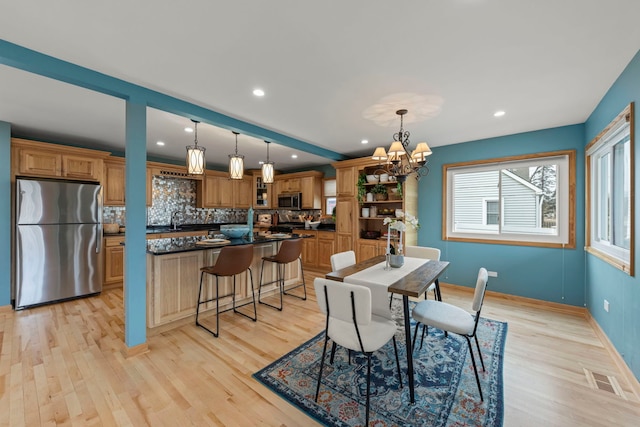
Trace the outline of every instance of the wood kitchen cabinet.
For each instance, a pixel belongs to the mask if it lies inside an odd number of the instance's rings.
[[[355,239],[354,235],[355,229],[354,203],[352,198],[338,197],[336,204],[336,251],[341,252],[351,250],[355,250],[354,243]]]
[[[246,177],[241,180],[233,180],[233,208],[241,208],[248,209],[251,205],[253,201],[252,182],[252,177]]]
[[[125,182],[126,178],[125,169],[125,159],[117,157],[110,157],[104,160],[103,183],[103,204],[106,206],[125,206]]]
[[[124,247],[122,244],[124,241],[124,236],[120,235],[116,236],[105,236],[104,241],[104,275],[103,288],[106,289],[122,286],[124,275]]]
[[[322,181],[324,173],[316,171],[309,171],[307,172],[299,172],[288,174],[284,174],[276,176],[273,187],[275,197],[280,194],[285,193],[302,193],[301,209],[322,209]]]
[[[313,268],[317,267],[317,260],[318,246],[317,231],[313,230],[304,230],[304,233],[312,237],[303,238],[302,261],[305,268]]]
[[[331,231],[318,231],[317,248],[317,265],[318,269],[327,272],[331,271],[331,263],[330,259],[333,254],[336,253],[336,233]]]
[[[204,180],[197,183],[197,198],[199,206],[197,207],[208,208],[233,208],[233,182],[225,176],[215,175],[208,172],[207,173]]]
[[[110,153],[100,151],[20,139],[12,138],[12,170],[15,175],[42,177],[55,177],[80,180],[101,181],[103,174],[103,160]]]
[[[275,205],[273,201],[274,188],[274,184],[265,184],[263,181],[261,171],[252,171],[252,179],[253,205],[254,209],[274,209]]]

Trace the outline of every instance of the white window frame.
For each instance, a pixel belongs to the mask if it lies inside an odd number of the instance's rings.
[[[483,198],[483,210],[482,215],[483,221],[483,225],[488,226],[493,225],[495,224],[488,224],[487,217],[488,211],[487,206],[488,202],[494,202],[498,203],[500,199],[498,198]],[[501,217],[500,213],[501,209],[499,209],[498,212],[498,224],[500,223],[500,219]]]
[[[575,248],[575,172],[576,150],[563,150],[561,151],[541,153],[444,165],[443,170],[443,181],[445,188],[443,192],[443,205],[445,209],[442,228],[443,240],[532,246]],[[490,231],[466,232],[454,231],[454,177],[456,173],[476,172],[521,167],[529,165],[538,166],[546,164],[555,164],[559,166],[556,173],[557,233],[549,234],[537,234],[502,231],[503,216],[503,203],[501,194],[497,197],[501,202],[500,212],[499,231]],[[486,209],[483,205],[483,214]]]
[[[633,103],[631,103],[597,136],[588,144],[585,151],[586,161],[586,240],[586,251],[632,276],[634,275],[634,210],[634,123]],[[614,169],[612,165],[614,146],[628,138],[629,144],[629,154],[624,160],[627,164],[629,173],[627,177],[628,181],[624,183],[629,192],[629,227],[630,233],[629,248],[618,246],[607,240],[599,239],[599,227],[603,225],[600,213],[607,208],[602,206],[599,191],[605,183],[612,199],[617,193],[613,191]],[[608,155],[607,175],[603,176],[599,167],[600,159]],[[615,216],[610,213],[606,226],[613,229]],[[617,200],[613,200],[609,204],[614,207]]]

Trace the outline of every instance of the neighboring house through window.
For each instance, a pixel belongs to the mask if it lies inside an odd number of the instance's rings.
[[[443,202],[446,210],[444,229],[444,240],[479,241],[491,243],[506,243],[522,245],[561,247],[575,247],[575,208],[570,202],[576,199],[570,192],[576,187],[570,183],[575,182],[575,151],[563,151],[445,165],[446,189]]]
[[[632,235],[634,214],[632,191],[634,165],[633,158],[634,147],[633,136],[633,104],[630,104],[595,138],[586,146],[587,171],[586,175],[587,197],[587,230],[586,243],[587,251],[633,276],[634,274],[633,262],[634,256],[634,240]]]

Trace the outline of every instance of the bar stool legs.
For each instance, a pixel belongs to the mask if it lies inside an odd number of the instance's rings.
[[[283,301],[282,299],[284,283],[284,279],[281,280],[281,273],[280,264],[276,264],[277,272],[277,277],[275,283],[277,283],[279,288],[278,292],[279,298],[279,306],[268,303],[261,300],[261,292],[262,286],[274,283],[273,281],[271,282],[263,283],[263,276],[265,259],[262,260],[260,280],[258,294],[258,302],[276,309],[282,312],[283,306]]]
[[[202,270],[201,274],[197,308],[195,321],[196,325],[206,330],[215,337],[219,337],[219,314],[233,309],[234,313],[239,314],[252,320],[257,322],[257,313],[254,287],[251,269],[247,268],[250,280],[252,300],[239,306],[236,306],[236,300],[235,296],[236,292],[236,275],[233,276],[233,285],[232,292],[224,295],[219,295],[219,276],[215,275],[216,282],[215,289],[216,290],[215,297],[202,301],[203,276],[206,272]],[[215,332],[199,322],[200,306],[212,301],[216,301],[216,323]],[[219,299],[230,296],[232,296],[232,307],[226,310],[220,311],[219,308]],[[238,310],[237,309],[250,304],[253,304],[253,316],[251,316]]]
[[[283,304],[282,295],[292,296],[303,300],[307,299],[306,285],[302,261],[300,256],[302,251],[302,239],[284,240],[277,254],[272,256],[262,258],[260,281],[258,293],[258,302],[276,309],[282,312]],[[300,264],[300,269],[302,276],[302,283],[296,285],[286,290],[284,286],[285,282],[285,271],[286,265],[297,260]],[[277,282],[279,298],[279,305],[270,304],[261,299],[261,291],[262,287]],[[266,261],[275,263],[276,267],[276,280],[263,283],[264,265]],[[304,294],[301,296],[287,292],[302,286]]]
[[[257,311],[252,271],[250,267],[253,255],[253,245],[242,245],[240,246],[230,246],[222,248],[219,254],[216,264],[213,266],[201,267],[201,272],[195,320],[196,325],[203,328],[215,337],[219,337],[219,314],[221,313],[219,303],[220,298],[232,296],[232,307],[224,310],[222,312],[228,311],[232,309],[236,313],[255,321],[257,320]],[[236,305],[236,276],[246,271],[250,279],[251,295],[251,300],[240,305]],[[213,301],[216,303],[216,322],[215,331],[200,323],[199,318],[201,306]],[[203,295],[204,273],[215,276],[215,295],[208,299]],[[233,277],[233,284],[232,291],[224,295],[220,295],[219,288],[219,277]],[[240,311],[237,309],[250,304],[253,304],[253,316]]]

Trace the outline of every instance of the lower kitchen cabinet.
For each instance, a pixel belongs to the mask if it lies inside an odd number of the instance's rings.
[[[104,275],[103,288],[107,289],[115,287],[122,286],[124,275],[124,247],[122,244],[124,241],[124,236],[119,235],[117,236],[109,236],[104,238]]]
[[[357,252],[359,262],[368,259],[372,258],[379,255],[384,255],[386,251],[386,240],[375,240],[359,239],[358,251]]]
[[[330,259],[333,254],[336,253],[336,233],[331,231],[318,231],[317,252],[317,265],[318,269],[328,272],[332,270],[331,267],[331,263]]]

